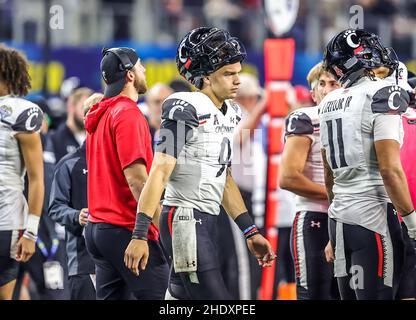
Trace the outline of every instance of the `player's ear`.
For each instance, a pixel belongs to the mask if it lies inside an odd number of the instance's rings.
[[[205,86],[209,86],[210,85],[210,81],[209,76],[205,76],[204,78],[203,76],[203,82]]]
[[[317,103],[316,95],[315,94],[315,90],[313,89],[311,90],[310,91],[310,92],[312,99],[314,103]]]
[[[135,78],[134,72],[132,70],[128,70],[126,74],[126,76],[127,80],[133,82],[134,80],[134,76]]]

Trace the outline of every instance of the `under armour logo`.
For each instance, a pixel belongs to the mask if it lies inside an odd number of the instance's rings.
[[[234,123],[233,124],[235,123],[235,118],[234,117],[230,117],[230,123]]]
[[[321,227],[321,223],[319,222],[311,221],[311,227],[315,227],[320,228]]]
[[[393,210],[394,215],[398,216],[397,215],[397,211],[398,210],[394,209]]]
[[[217,115],[214,115],[214,125],[219,125],[219,123]]]
[[[187,263],[187,267],[192,267],[190,266],[195,267],[196,266],[196,262],[194,261],[190,262],[192,263],[188,262]]]
[[[87,169],[83,169],[83,173],[85,176],[88,172],[88,170]]]

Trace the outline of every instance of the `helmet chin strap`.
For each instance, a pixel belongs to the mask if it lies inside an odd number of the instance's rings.
[[[366,69],[362,68],[354,72],[349,73],[341,77],[339,80],[345,89],[349,87],[362,77],[365,73]]]

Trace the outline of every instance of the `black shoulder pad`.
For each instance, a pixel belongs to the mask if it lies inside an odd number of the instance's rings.
[[[184,100],[173,98],[174,99],[169,99],[164,102],[162,106],[162,120],[167,119],[171,120],[184,122],[188,125],[192,127],[198,127],[199,123],[196,110],[194,106]]]
[[[409,94],[398,85],[393,85],[391,86],[383,87],[374,94],[371,104],[371,108],[373,113],[379,113],[400,114],[405,112],[408,107],[410,100]]]
[[[314,130],[314,129],[311,118],[305,113],[300,111],[296,111],[289,114],[290,115],[286,118],[285,129],[285,135],[298,134],[313,134]]]
[[[17,132],[34,132],[38,131],[41,127],[42,126],[43,114],[39,107],[35,106],[34,107],[26,109],[22,112],[20,113],[16,119],[16,122],[12,125],[12,129]]]

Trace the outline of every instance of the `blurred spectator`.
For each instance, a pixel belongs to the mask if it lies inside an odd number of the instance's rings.
[[[314,105],[310,91],[306,86],[300,85],[295,85],[294,88],[296,96],[297,104],[298,104],[297,108],[308,107],[310,107]]]
[[[200,15],[198,18],[198,13],[192,14],[189,11],[187,7],[184,7],[183,0],[162,0],[162,6],[160,11],[161,17],[160,15],[159,26],[160,30],[159,31],[162,35],[161,40],[165,42],[164,44],[169,43],[175,43],[187,33],[197,25],[200,25]],[[198,22],[193,19],[197,18]]]
[[[69,97],[67,101],[67,118],[66,122],[62,124],[50,135],[51,149],[54,152],[56,163],[65,155],[76,150],[83,142],[86,136],[83,119],[83,101],[93,93],[89,88],[78,88]]]
[[[13,18],[12,20],[13,15],[12,8],[12,0],[4,0],[0,2],[0,40],[3,39],[7,40],[11,39],[12,35],[12,24]]]
[[[133,7],[133,0],[102,0],[103,8],[105,10],[109,10],[111,13],[113,21],[114,31],[113,36],[115,41],[122,40],[129,40],[131,37],[130,30],[130,26],[132,17],[131,14]]]
[[[241,38],[241,30],[245,22],[240,19],[243,16],[244,12],[240,4],[234,4],[232,0],[207,0],[203,8],[204,13],[208,24],[228,31],[232,34],[237,36],[244,42],[243,38]]]
[[[152,139],[152,144],[153,152],[157,141],[159,137],[159,132],[161,121],[161,109],[163,101],[170,95],[174,92],[169,86],[161,83],[158,83],[151,87],[148,91],[145,98],[148,108],[148,115],[147,115],[149,126],[150,131]]]
[[[190,84],[187,82],[183,80],[179,79],[173,79],[169,84],[169,85],[174,92],[192,92],[192,88]]]
[[[58,163],[60,159],[70,152],[74,152],[77,148],[81,146],[84,141],[86,136],[83,119],[84,118],[83,103],[93,92],[88,88],[79,88],[72,91],[67,100],[67,117],[66,122],[61,124],[57,129],[49,134],[44,149],[48,157],[48,161],[53,162],[54,164]],[[54,223],[55,236],[59,241],[59,249],[56,254],[56,259],[62,267],[64,276],[64,294],[65,298],[69,298],[68,283],[68,270],[66,260],[67,260],[67,256],[65,244],[65,232],[64,228],[56,223]],[[52,181],[52,177],[48,184],[48,189],[49,191]],[[49,176],[53,171],[52,169],[48,172]],[[46,202],[49,198],[45,198]]]
[[[259,163],[256,161],[261,159],[262,147],[257,144],[254,140],[255,136],[255,129],[257,129],[266,110],[266,100],[263,89],[260,86],[259,81],[254,75],[243,73],[240,76],[240,86],[235,101],[240,105],[243,115],[238,127],[238,131],[235,134],[235,144],[232,163],[232,175],[239,188],[249,214],[253,217],[253,208],[252,204],[253,190],[255,175],[254,167]],[[257,261],[250,255],[244,258],[249,264],[248,288],[250,288],[249,293],[250,299],[257,299],[257,291],[260,285],[261,277],[261,269],[258,265]],[[260,150],[260,154],[254,151],[256,147]],[[234,242],[238,243],[239,239],[234,238]],[[263,130],[259,129],[259,133]],[[235,235],[240,237],[240,234]]]
[[[65,236],[68,261],[68,281],[70,296],[70,300],[95,300],[96,295],[95,290],[95,267],[93,262],[87,251],[83,234],[84,228],[88,220],[87,189],[87,169],[85,147],[85,141],[75,152],[67,155],[60,160],[55,170],[48,213],[53,220],[65,227],[66,236]],[[91,107],[103,98],[102,94],[95,93],[84,101],[83,110],[85,115]]]

